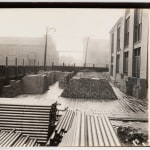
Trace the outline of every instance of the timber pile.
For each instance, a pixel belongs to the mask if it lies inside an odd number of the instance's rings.
[[[0,107],[0,129],[15,129],[19,132],[23,132],[25,134],[30,135],[31,138],[36,138],[39,144],[40,143],[41,145],[45,145],[47,141],[47,139],[50,133],[50,129],[55,126],[55,122],[57,118],[56,114],[57,110],[56,105],[57,107],[57,103],[52,104],[54,105],[49,106],[23,105],[17,105],[1,104]]]
[[[45,92],[47,90],[48,90],[47,78],[46,75],[43,75],[39,74],[37,75],[28,75],[22,78],[22,83],[23,93],[28,94],[41,94]]]
[[[133,99],[127,99],[126,98],[119,100],[119,101],[122,106],[123,109],[124,107],[125,112],[132,113],[146,113],[147,112],[147,108],[148,106],[143,100],[143,102],[139,100]]]
[[[65,72],[63,76],[59,79],[59,87],[63,89],[66,88],[67,84],[68,84],[70,79],[74,76],[74,72]]]
[[[37,139],[35,138],[33,138],[26,134],[23,134],[23,132],[17,131],[13,129],[12,130],[2,129],[0,131],[0,147],[39,147],[40,145],[37,141]]]
[[[106,116],[99,116],[86,114],[85,112],[75,111],[68,110],[59,122],[55,129],[55,130],[48,141],[47,145],[51,145],[52,146],[60,144],[58,145],[60,146],[120,146],[120,143],[118,138],[110,122]]]
[[[75,76],[69,82],[69,83],[61,95],[62,97],[77,98],[81,98],[104,99],[117,99],[117,98],[111,86],[108,81],[109,80],[104,79],[94,78],[79,78]]]

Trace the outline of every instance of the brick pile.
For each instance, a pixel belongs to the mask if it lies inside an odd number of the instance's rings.
[[[9,98],[14,97],[22,93],[22,85],[21,80],[16,80],[18,81],[12,80],[11,79],[9,85],[6,85],[2,87],[2,97],[4,97]]]
[[[69,83],[61,95],[62,97],[77,98],[83,98],[104,99],[117,99],[117,98],[112,88],[107,79],[91,78],[72,78],[69,82]]]
[[[74,76],[74,72],[65,72],[63,76],[63,78],[62,76],[59,80],[59,87],[63,89],[66,88],[67,84],[68,84],[70,79]]]

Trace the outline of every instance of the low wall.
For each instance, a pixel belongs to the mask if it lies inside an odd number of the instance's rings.
[[[55,82],[60,80],[66,73],[67,72],[55,71],[47,71],[45,72],[40,70],[38,74],[33,74],[27,75],[22,78],[22,80],[16,80],[18,81],[12,80],[10,80],[10,82],[4,85],[3,83],[1,86],[1,96],[4,97],[10,97],[8,98],[14,97],[20,94],[41,94],[47,91],[50,85],[54,84]]]

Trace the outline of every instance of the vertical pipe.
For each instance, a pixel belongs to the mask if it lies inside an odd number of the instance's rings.
[[[104,143],[101,131],[98,121],[98,117],[96,116],[94,116],[95,123],[97,135],[98,137],[99,146],[104,146]]]
[[[85,143],[85,114],[86,113],[82,112],[81,117],[81,138],[80,142],[81,140],[80,146],[83,146],[81,147],[86,146]]]
[[[106,116],[105,115],[105,119],[109,128],[115,142],[116,146],[121,146],[119,139],[118,139],[116,134],[110,122]]]
[[[88,144],[87,145],[91,147],[92,145],[93,147],[93,140],[91,131],[91,127],[90,116],[87,116],[87,127],[88,131],[87,129],[88,133]]]
[[[108,127],[104,118],[104,116],[101,117],[105,130],[105,132],[109,141],[110,145],[111,146],[115,146],[115,143],[111,134]]]
[[[98,141],[97,133],[96,130],[95,123],[92,115],[91,117],[91,125],[92,129],[93,141],[94,146],[99,146]]]
[[[99,124],[101,129],[104,142],[105,146],[110,146],[109,142],[106,135],[104,127],[102,123],[101,117],[98,117]]]
[[[82,113],[78,112],[78,117],[77,128],[75,140],[75,146],[80,146],[80,142],[81,138],[80,136],[81,128],[81,114]]]

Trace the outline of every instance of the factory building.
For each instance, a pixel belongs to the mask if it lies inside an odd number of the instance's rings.
[[[0,37],[0,65],[5,65],[6,63],[6,55],[8,58],[8,65],[15,65],[15,60],[17,57],[17,64],[20,65],[32,66],[35,65],[43,66],[44,62],[45,43],[45,38],[39,37],[34,38],[32,37]],[[53,61],[54,63],[54,64],[58,65],[59,61],[58,51],[57,53],[56,48],[56,47],[55,43],[52,38],[53,37],[48,36],[47,43],[47,60],[46,65],[48,66],[52,64]]]
[[[138,98],[144,98],[147,96],[148,80],[148,35],[149,29],[148,31],[149,21],[149,14],[148,10],[144,9],[126,9],[123,17],[119,18],[119,19],[113,27],[110,32],[110,49],[109,70],[110,76],[112,81],[125,93],[129,95],[134,96]]]

